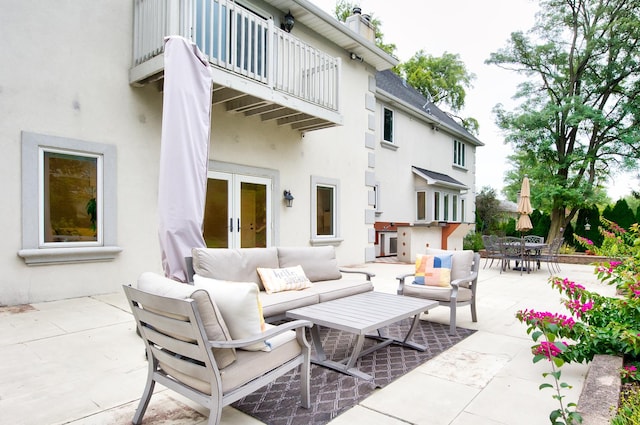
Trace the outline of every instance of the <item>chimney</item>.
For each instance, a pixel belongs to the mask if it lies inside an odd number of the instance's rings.
[[[345,23],[351,30],[359,34],[371,42],[375,44],[375,32],[370,20],[370,15],[362,15],[360,7],[354,7],[352,11],[352,15],[347,18]]]

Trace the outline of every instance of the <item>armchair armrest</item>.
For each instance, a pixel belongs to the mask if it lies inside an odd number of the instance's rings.
[[[343,273],[357,273],[366,275],[366,277],[367,281],[371,281],[371,278],[376,276],[375,275],[375,274],[368,272],[364,271],[348,270],[343,269],[339,269],[340,272]]]
[[[473,272],[468,276],[464,278],[457,279],[450,282],[451,286],[457,287],[461,286],[459,285],[465,283],[470,283],[476,280],[478,276],[478,272]]]
[[[258,342],[263,342],[275,336],[291,330],[297,330],[306,327],[310,328],[314,325],[312,322],[305,320],[296,320],[294,321],[284,323],[259,334],[250,337],[237,340],[225,341],[209,341],[212,347],[217,348],[240,348],[254,344]]]
[[[404,286],[406,277],[415,276],[413,273],[408,273],[410,274],[405,274],[397,276],[396,278],[398,281],[397,295],[403,295]]]

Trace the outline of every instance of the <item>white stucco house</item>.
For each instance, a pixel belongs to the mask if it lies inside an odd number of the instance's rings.
[[[399,237],[404,225],[418,239],[417,225],[445,222],[450,246],[473,221],[474,153],[479,141],[463,135],[446,117],[421,116],[414,106],[380,84],[379,73],[395,66],[397,61],[375,46],[367,20],[358,14],[342,24],[307,0],[112,0],[103,4],[76,0],[48,5],[29,0],[2,6],[0,54],[12,62],[0,68],[0,139],[3,153],[0,157],[5,201],[1,214],[6,227],[0,253],[0,305],[11,305],[114,292],[144,271],[161,272],[157,217],[158,179],[163,91],[163,37],[177,34],[195,42],[212,65],[213,89],[204,236],[209,247],[236,247],[334,245],[341,266],[375,260],[379,228],[393,221]],[[422,208],[414,203],[424,195],[431,200],[439,187],[444,196],[458,196],[455,206],[436,214],[427,200]],[[451,164],[454,138],[465,145],[465,164]],[[385,107],[394,111],[394,140],[385,141]]]
[[[378,256],[397,255],[401,261],[410,262],[427,247],[450,249],[461,249],[464,236],[475,228],[475,197],[476,149],[484,144],[393,72],[387,70],[376,73],[376,114],[375,185],[376,247]]]

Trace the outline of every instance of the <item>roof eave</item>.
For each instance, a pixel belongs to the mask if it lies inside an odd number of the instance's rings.
[[[307,0],[264,0],[284,13],[290,11],[296,20],[341,47],[348,53],[354,53],[363,59],[363,61],[373,66],[378,71],[386,70],[398,65],[399,61],[359,34],[355,32],[314,4]]]

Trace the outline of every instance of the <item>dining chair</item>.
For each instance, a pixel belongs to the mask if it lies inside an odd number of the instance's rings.
[[[502,262],[501,273],[511,268],[511,261],[515,262],[514,270],[519,270],[521,275],[524,270],[526,270],[528,274],[530,272],[529,261],[529,256],[525,245],[525,241],[523,238],[515,237],[505,237],[500,239],[500,250],[502,258]]]
[[[496,235],[482,235],[483,244],[484,244],[486,260],[483,269],[487,267],[490,259],[491,261],[488,267],[491,267],[495,260],[499,260],[498,263],[501,264],[502,256],[500,250],[499,243],[499,237]]]

